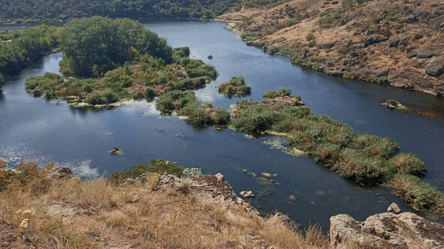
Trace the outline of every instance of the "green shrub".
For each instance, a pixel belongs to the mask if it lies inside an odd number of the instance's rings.
[[[315,40],[315,38],[314,34],[310,32],[311,33],[308,33],[306,37],[307,41],[311,41]]]
[[[241,97],[250,94],[251,90],[251,86],[245,84],[245,79],[242,77],[234,77],[229,81],[224,83],[218,86],[218,92],[223,94],[229,97],[236,96]]]
[[[229,123],[231,118],[231,116],[229,112],[223,108],[217,107],[214,111],[215,113],[211,116],[211,120],[213,124],[221,125],[225,125]]]
[[[317,44],[316,40],[313,40],[311,41],[306,45],[311,48],[315,46]]]
[[[378,77],[376,80],[376,83],[382,85],[389,85],[390,83],[389,79],[387,77],[383,76],[382,77]]]
[[[348,53],[348,49],[345,47],[343,47],[339,49],[338,52],[342,54],[347,54]]]
[[[165,159],[158,160],[152,159],[149,164],[142,164],[134,165],[131,169],[127,171],[118,172],[111,174],[110,180],[115,183],[120,183],[123,179],[130,178],[135,178],[145,173],[155,173],[162,174],[166,172],[167,174],[174,175],[181,178],[182,173],[185,168],[184,167],[175,165]]]
[[[343,177],[353,180],[358,183],[369,186],[377,185],[383,183],[385,179],[389,176],[390,172],[387,162],[384,158],[378,157],[369,157],[359,150],[351,149],[348,148],[340,152],[339,159],[335,164],[332,169],[338,173]]]
[[[428,211],[432,211],[440,215],[444,215],[444,195],[435,188],[429,184],[422,182],[420,178],[410,175],[396,174],[393,179],[386,184],[386,187],[399,197],[415,210],[424,212]]]
[[[97,93],[95,93],[88,95],[83,102],[88,103],[93,105],[104,104],[107,102],[102,98],[101,94]]]
[[[401,153],[389,159],[389,163],[392,168],[398,173],[403,174],[418,174],[426,170],[426,167],[424,162],[416,156],[412,154],[408,153]]]
[[[258,39],[262,37],[262,32],[254,32],[252,33],[245,33],[241,35],[241,39],[245,41],[250,41]]]
[[[290,96],[291,94],[291,90],[289,89],[281,89],[277,91],[269,91],[262,95],[264,96],[261,97],[266,98],[274,98],[279,97]]]
[[[151,87],[147,87],[147,89],[145,91],[145,96],[148,98],[154,98],[156,95],[154,89]]]
[[[380,157],[388,159],[390,157],[400,148],[399,143],[391,139],[386,137],[373,136],[366,134],[362,134],[364,135],[359,135],[354,138],[352,143],[353,143],[352,147],[356,149],[362,150],[365,155],[369,157]]]

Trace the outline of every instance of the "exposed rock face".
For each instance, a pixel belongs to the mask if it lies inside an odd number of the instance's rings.
[[[252,191],[242,191],[241,190],[240,195],[245,198],[250,198],[254,197],[254,195]]]
[[[53,169],[49,171],[46,177],[51,180],[60,180],[69,179],[73,177],[74,177],[73,172],[70,168],[66,166],[61,166],[63,167],[58,167]]]
[[[289,216],[279,212],[277,212],[273,215],[268,215],[266,218],[267,221],[266,222],[267,225],[271,225],[275,223],[279,223],[283,225],[282,226],[288,230],[293,232],[297,232],[297,224],[289,218]]]
[[[434,77],[440,77],[444,72],[444,58],[434,58],[425,66],[426,71],[425,71],[427,75]]]
[[[429,25],[429,28],[440,31],[440,30],[444,30],[444,15],[442,15],[440,16],[435,18],[431,20],[430,21],[428,27]]]
[[[444,248],[444,226],[425,219],[415,214],[407,212],[398,214],[387,212],[368,217],[363,223],[355,220],[350,216],[345,214],[341,214],[330,218],[330,230],[331,244],[338,248],[346,248],[347,241],[352,240],[364,246],[364,244],[376,246],[378,248],[393,248],[397,249],[412,248],[414,244],[428,245],[432,248]]]

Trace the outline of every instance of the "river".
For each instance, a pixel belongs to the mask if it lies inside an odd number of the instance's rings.
[[[46,72],[58,73],[62,53],[52,53],[3,85],[4,94],[0,96],[0,157],[11,159],[10,166],[14,167],[20,157],[26,156],[26,160],[34,160],[42,164],[55,160],[58,164],[71,166],[77,175],[86,178],[108,176],[113,172],[130,169],[133,164],[147,163],[153,158],[165,158],[187,167],[201,168],[204,174],[223,173],[237,194],[243,190],[252,190],[257,196],[249,201],[262,212],[280,211],[287,214],[304,228],[311,224],[319,224],[325,230],[329,228],[329,217],[341,213],[346,213],[361,221],[371,214],[384,211],[392,201],[402,204],[401,200],[382,188],[362,188],[348,181],[307,157],[292,157],[261,142],[268,140],[281,140],[275,137],[262,138],[254,140],[246,138],[244,133],[229,130],[220,131],[209,128],[196,128],[174,117],[161,117],[152,104],[143,101],[113,109],[96,111],[70,108],[65,102],[49,101],[33,97],[24,91],[24,79],[34,75],[42,75]],[[228,107],[241,99],[237,98],[230,99],[217,93],[216,86],[235,76],[243,76],[252,89],[251,99],[259,101],[264,91],[292,88],[293,94],[300,95],[314,114],[327,115],[333,119],[347,124],[357,132],[390,137],[401,143],[401,151],[414,153],[424,160],[429,170],[424,180],[442,189],[444,185],[444,124],[442,120],[436,120],[390,110],[379,104],[389,99],[395,99],[413,108],[423,109],[441,115],[444,111],[444,100],[421,93],[376,85],[371,83],[333,78],[291,64],[288,57],[264,54],[261,49],[248,46],[236,35],[226,29],[224,23],[212,22],[161,22],[144,24],[150,29],[168,40],[169,46],[188,46],[191,50],[191,57],[200,59],[215,66],[220,75],[216,80],[203,89],[197,91],[198,98],[203,102],[212,102],[214,106]],[[273,185],[264,185],[251,175],[241,170],[246,169],[260,176],[261,172],[276,173]],[[114,147],[122,148],[123,155],[111,156],[109,152]],[[402,211],[412,211],[401,204]],[[296,200],[287,199],[292,194]],[[210,55],[214,56],[212,60],[206,59]],[[179,132],[184,136],[176,136]]]

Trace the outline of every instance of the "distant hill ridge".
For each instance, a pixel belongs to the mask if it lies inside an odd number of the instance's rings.
[[[54,20],[56,19],[65,21],[72,18],[76,18],[96,16],[105,16],[113,18],[152,19],[211,19],[229,9],[233,4],[238,2],[238,0],[173,0],[169,1],[153,0],[0,0],[0,21],[5,22],[19,21]]]

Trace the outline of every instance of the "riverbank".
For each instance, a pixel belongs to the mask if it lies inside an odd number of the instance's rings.
[[[362,225],[346,214],[331,217],[330,239],[315,226],[303,231],[287,216],[281,213],[262,215],[244,199],[237,197],[222,174],[210,175],[194,175],[183,177],[184,168],[172,164],[166,160],[154,160],[148,165],[138,165],[128,172],[123,172],[108,180],[103,178],[83,181],[73,175],[71,169],[67,167],[54,168],[52,163],[39,170],[36,163],[22,163],[18,172],[5,170],[5,165],[0,161],[0,177],[6,185],[2,185],[0,215],[1,246],[10,247],[36,247],[50,245],[67,248],[129,248],[143,246],[147,248],[169,248],[173,247],[188,248],[310,248],[359,248],[370,245],[374,248],[385,248],[389,245],[398,248],[427,248],[443,245],[442,237],[436,235],[444,232],[444,227],[410,213],[401,213],[393,204],[390,209],[394,213],[385,213],[369,217]],[[368,234],[369,228],[375,229],[376,235]],[[378,237],[380,232],[385,240]],[[386,225],[386,221],[390,221],[391,226]],[[165,170],[164,174],[155,173]],[[135,178],[120,178],[130,176]],[[399,228],[394,230],[389,227]]]
[[[216,18],[227,23],[237,31],[248,44],[261,47],[268,53],[287,55],[291,58],[292,63],[304,65],[332,76],[363,80],[426,93],[441,96],[444,90],[444,38],[440,24],[444,19],[444,5],[438,1],[432,0],[424,1],[417,5],[409,3],[398,4],[375,1],[356,3],[352,1],[314,1],[296,0],[275,6],[250,8],[244,5],[242,9],[233,10]]]

